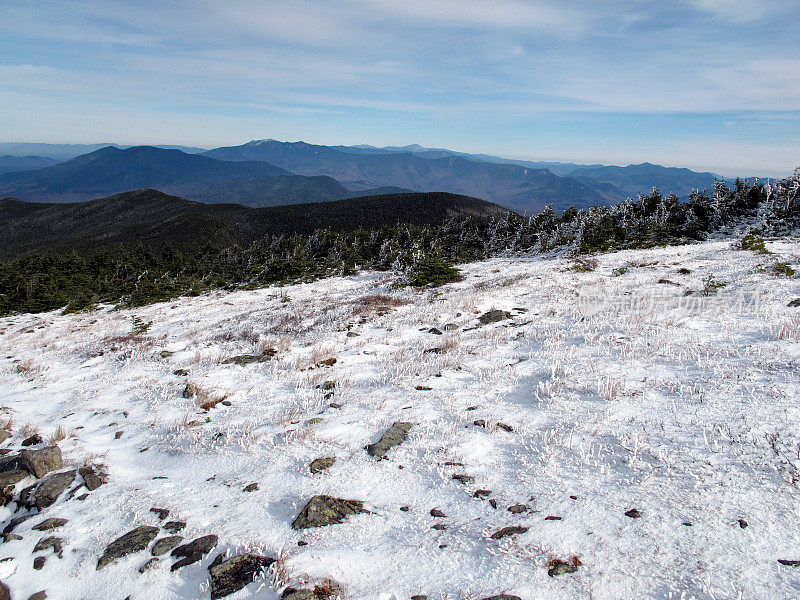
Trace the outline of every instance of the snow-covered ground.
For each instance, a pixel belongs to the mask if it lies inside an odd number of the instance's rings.
[[[54,433],[64,455],[65,468],[93,464],[107,472],[107,482],[80,501],[66,493],[40,516],[18,525],[22,538],[0,545],[0,575],[16,600],[45,589],[49,600],[209,598],[208,565],[218,553],[248,551],[279,559],[260,579],[228,598],[278,599],[284,587],[311,588],[328,580],[348,600],[474,600],[508,592],[525,600],[762,599],[800,598],[800,568],[777,563],[800,559],[800,308],[786,305],[800,296],[800,278],[773,275],[772,263],[800,263],[800,242],[769,242],[770,256],[735,249],[730,241],[597,256],[598,266],[587,272],[567,258],[496,259],[463,267],[464,280],[435,290],[392,289],[392,278],[378,272],[283,288],[219,293],[129,310],[0,318],[0,417],[13,419],[12,438],[2,447],[15,448],[36,428],[46,441]],[[186,541],[207,534],[219,535],[219,546],[200,562],[171,573],[169,559],[140,574],[150,551],[137,552],[97,571],[96,563],[108,543],[138,525],[163,525],[151,506],[186,522]],[[340,525],[293,530],[291,522],[316,493],[362,501],[369,512],[349,517]],[[365,451],[395,420],[414,423],[406,441],[378,461]],[[46,516],[69,519],[55,534],[64,539],[63,559],[51,554],[31,552],[45,534],[31,528]],[[548,577],[548,563],[554,559],[580,562],[577,572]],[[222,362],[273,349],[273,359],[241,366]],[[683,295],[703,288],[709,277],[726,284],[714,296]],[[493,308],[510,312],[511,318],[481,326],[479,317]],[[319,474],[309,470],[312,459],[335,456],[336,462]],[[497,541],[489,536],[507,525],[528,528]],[[33,570],[33,557],[50,554],[42,570]],[[15,504],[0,509],[4,526]]]

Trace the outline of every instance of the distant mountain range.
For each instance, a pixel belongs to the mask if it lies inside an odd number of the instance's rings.
[[[122,149],[133,147],[129,145],[121,145],[113,143],[83,144],[55,144],[20,142],[0,142],[0,154],[18,156],[36,156],[48,158],[61,162],[110,146]],[[198,153],[208,150],[203,148],[191,147],[176,145],[159,145],[153,144],[154,147],[166,149],[175,149],[190,153]]]
[[[144,189],[80,203],[37,203],[8,198],[0,199],[0,255],[18,254],[35,250],[60,251],[78,249],[116,249],[142,245],[160,248],[167,244],[180,249],[200,248],[210,242],[219,245],[245,244],[269,234],[308,234],[321,227],[344,231],[403,223],[419,225],[437,225],[449,217],[502,215],[507,209],[478,199],[444,193],[420,193],[373,196],[319,203],[313,203],[256,209],[233,204],[203,204],[168,195],[156,190]]]
[[[138,188],[156,188],[171,194],[206,203],[237,203],[253,207],[337,200],[366,194],[440,191],[482,198],[522,213],[537,213],[551,203],[557,212],[567,208],[616,203],[657,187],[664,193],[673,192],[684,199],[692,189],[713,189],[715,175],[645,163],[623,167],[566,163],[521,161],[483,154],[467,154],[440,148],[426,148],[418,145],[378,147],[366,146],[326,146],[258,139],[242,145],[208,150],[186,148],[97,146],[0,143],[0,152],[9,153],[0,158],[0,195],[15,196],[27,201],[56,202],[84,201]],[[92,151],[56,164],[57,156],[65,156],[91,147]]]

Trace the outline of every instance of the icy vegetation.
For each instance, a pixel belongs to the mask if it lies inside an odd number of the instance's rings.
[[[0,576],[15,600],[45,590],[47,599],[239,599],[454,600],[510,599],[569,600],[770,600],[800,597],[800,376],[800,280],[792,274],[800,261],[800,242],[785,240],[746,250],[732,241],[612,253],[591,258],[493,259],[461,267],[464,280],[431,290],[392,287],[392,275],[370,272],[280,288],[213,293],[134,309],[10,316],[0,319],[0,415],[8,433],[0,476],[5,477]],[[13,463],[25,440],[27,457],[55,444],[63,458],[38,480],[28,463]]]

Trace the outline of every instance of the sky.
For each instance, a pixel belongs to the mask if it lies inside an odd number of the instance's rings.
[[[800,0],[597,0],[261,0],[140,0],[134,1],[0,0],[0,140],[59,143],[180,144],[212,148],[266,138],[324,144],[420,145],[524,159],[613,164],[650,162],[732,175],[785,176],[800,164]]]

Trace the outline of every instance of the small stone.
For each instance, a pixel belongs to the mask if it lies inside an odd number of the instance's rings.
[[[449,323],[444,325],[445,332],[446,331],[454,331],[458,329],[459,327],[457,324],[453,323]]]
[[[361,501],[339,499],[324,495],[318,495],[311,498],[292,524],[292,528],[296,530],[315,527],[319,527],[341,523],[348,516],[366,512]]]
[[[415,388],[415,390],[420,391],[430,391],[433,389],[432,388],[428,386],[418,385]]]
[[[550,521],[558,521],[562,520],[562,517],[558,516],[550,515],[544,518],[546,519],[543,520]]]
[[[54,554],[60,557],[63,551],[63,539],[53,536],[49,536],[38,541],[33,550],[34,553],[44,551],[48,549],[52,549]]]
[[[159,562],[160,562],[158,558],[150,558],[138,569],[139,573],[143,573],[157,566]]]
[[[21,442],[21,446],[26,447],[43,443],[43,438],[38,434],[33,434]]]
[[[318,424],[323,422],[323,418],[321,417],[315,417],[311,419],[308,422],[309,425],[313,425]]]
[[[296,545],[300,547],[308,545],[308,542],[307,542],[303,540],[299,540]]]
[[[514,431],[512,426],[506,424],[501,422],[497,422],[497,428],[501,429],[507,432],[512,432]]]
[[[690,527],[694,525],[690,522],[683,522],[682,525],[685,526]]]
[[[115,434],[115,439],[119,439],[123,436],[124,432],[125,431],[117,431]]]
[[[492,492],[490,490],[482,489],[478,489],[480,490],[476,490],[473,494],[473,497],[477,498],[481,498],[490,496]]]
[[[573,557],[572,562],[567,562],[557,559],[552,560],[549,564],[548,569],[548,576],[553,577],[577,572],[578,568],[581,564],[580,560],[576,557]]]
[[[12,518],[3,530],[3,533],[7,534],[11,532],[20,524],[33,517],[33,514],[21,515],[23,516]]]
[[[154,556],[160,556],[169,552],[180,544],[184,538],[178,535],[170,536],[158,539],[153,545],[150,553]]]
[[[469,484],[474,482],[475,478],[466,474],[454,474],[451,479],[459,481],[463,484]]]
[[[0,581],[0,600],[11,600],[11,598],[10,591],[8,587],[4,582]]]
[[[357,333],[353,332],[348,332],[346,335],[346,337],[351,338],[361,336]]]
[[[188,399],[193,397],[195,395],[196,391],[196,390],[195,386],[189,383],[185,387],[182,393],[183,397]]]
[[[411,600],[427,600],[427,595],[417,594],[419,595],[415,595],[411,596]]]
[[[189,375],[188,371],[185,369],[176,369],[178,370],[173,371],[173,375],[184,377]]]
[[[796,567],[800,567],[800,560],[799,560],[778,559],[777,562],[782,565],[787,566]]]
[[[432,529],[442,531],[447,529],[447,525],[445,524],[440,523],[432,526]]]
[[[629,510],[625,511],[624,515],[630,518],[638,518],[642,517],[640,511],[634,508]]]
[[[517,596],[506,594],[502,594],[494,596],[490,597],[484,598],[481,600],[520,600],[522,599]]]
[[[28,600],[46,600],[47,596],[46,591],[42,590],[42,591],[37,592],[29,596]],[[0,594],[0,598],[2,597]]]
[[[186,527],[186,522],[180,521],[170,521],[162,525],[164,529],[172,533],[176,533],[182,530]]]
[[[260,488],[259,487],[258,483],[254,482],[249,484],[243,488],[243,492],[251,492],[256,491]]]
[[[239,591],[251,583],[269,567],[276,560],[271,558],[252,554],[245,554],[228,558],[210,567],[211,591],[211,600],[217,600]]]
[[[103,555],[98,559],[97,568],[98,570],[117,559],[125,556],[145,549],[149,544],[157,535],[159,531],[159,527],[145,526],[139,526],[111,542],[106,548]]]
[[[41,570],[44,566],[46,562],[46,557],[44,556],[39,556],[35,558],[34,557],[33,565],[33,569],[36,570]]]
[[[510,319],[513,317],[510,312],[499,310],[493,310],[485,313],[478,318],[479,322],[484,325]]]
[[[738,524],[741,529],[744,529],[748,527],[749,525],[747,521],[743,519],[738,519]]]
[[[474,421],[473,420],[473,425],[476,426],[483,427],[485,428],[486,427],[486,423],[484,419],[478,419]]]
[[[167,508],[156,508],[154,507],[150,509],[150,512],[154,513],[157,515],[159,519],[163,521],[165,519],[169,516],[169,509]]]
[[[83,467],[78,470],[79,474],[83,477],[85,486],[90,492],[95,490],[105,483],[104,479],[95,471],[93,467],[87,466],[88,467]]]
[[[430,515],[437,518],[444,518],[447,516],[440,510],[435,508],[430,511]]]
[[[329,405],[331,408],[340,409],[343,405],[340,403],[335,402],[331,402]]]
[[[512,535],[524,533],[528,531],[528,527],[518,526],[509,526],[501,529],[491,535],[491,539],[498,540]]]
[[[319,600],[319,598],[313,590],[291,590],[287,595],[282,596],[282,600]]]
[[[87,499],[89,495],[87,492],[76,497],[77,500],[82,501],[86,500]]]
[[[377,458],[384,458],[389,450],[405,441],[412,426],[412,423],[406,422],[395,422],[382,436],[378,442],[368,445],[367,450],[369,454]]]
[[[22,450],[19,456],[22,466],[31,473],[39,480],[49,473],[57,470],[63,467],[61,452],[57,446],[49,446],[41,449],[30,449]]]
[[[198,538],[187,544],[177,547],[171,552],[171,556],[181,558],[171,566],[171,572],[178,569],[200,561],[204,555],[210,552],[218,544],[218,537],[215,535],[208,535]]]
[[[2,533],[5,544],[11,541],[19,540],[23,540],[22,536],[12,533],[6,533],[8,534],[3,534]]]
[[[43,521],[32,527],[32,529],[40,531],[49,531],[65,525],[68,521],[67,519],[59,518],[48,518]]]
[[[792,308],[800,307],[800,298],[796,298],[791,301],[786,305],[789,307],[794,307]]]
[[[526,512],[528,509],[527,505],[521,504],[517,504],[515,505],[509,506],[507,510],[511,513],[514,514],[518,514]]]
[[[323,458],[318,458],[312,461],[310,465],[310,470],[312,474],[316,474],[324,471],[330,468],[336,461],[336,457],[321,457]]]
[[[325,391],[334,391],[337,385],[335,381],[328,380],[330,381],[325,381],[322,385],[322,390]]]
[[[406,506],[401,506],[399,510],[403,512],[408,512],[410,509],[410,507]]]
[[[442,331],[435,327],[428,330],[428,333],[435,335],[442,335]]]
[[[489,499],[489,503],[492,508],[495,509],[497,508],[497,503],[495,499]]]
[[[60,495],[71,485],[74,480],[76,475],[76,471],[65,471],[67,472],[52,473],[43,479],[34,491],[34,500],[36,505],[39,510],[50,506],[55,503]]]

